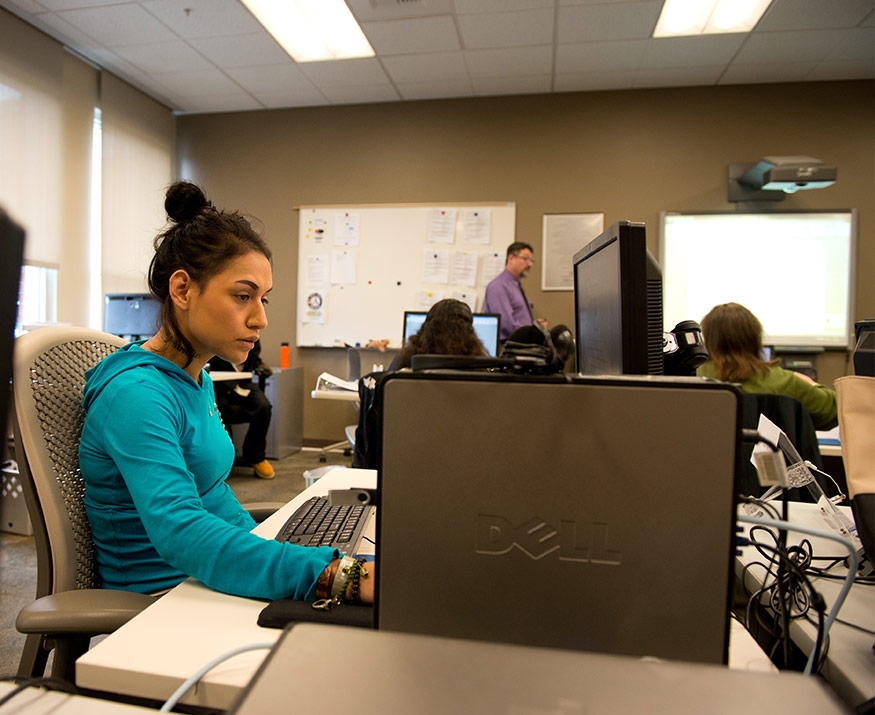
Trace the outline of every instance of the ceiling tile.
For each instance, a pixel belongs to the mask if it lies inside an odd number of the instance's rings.
[[[592,91],[626,89],[633,88],[636,74],[635,70],[619,70],[615,71],[585,72],[569,74],[557,74],[554,80],[554,91],[560,92],[579,91]]]
[[[444,16],[431,18],[364,23],[362,28],[375,51],[382,55],[389,55],[458,50],[461,46],[456,26],[451,17]]]
[[[836,60],[834,61],[824,61],[817,64],[806,77],[806,81],[832,81],[852,79],[864,80],[872,77],[872,61],[846,61]]]
[[[515,76],[522,77],[540,75],[551,76],[553,61],[553,52],[551,46],[539,46],[507,49],[497,49],[469,50],[464,53],[465,62],[472,77],[508,77]]]
[[[453,11],[453,0],[346,0],[349,7],[353,14],[360,23],[381,20],[406,19],[439,15],[450,15]]]
[[[454,4],[457,13],[461,15],[466,14],[506,12],[515,12],[524,10],[543,9],[552,9],[554,5],[554,0],[455,0]]]
[[[145,10],[164,24],[179,36],[188,39],[214,37],[254,33],[263,31],[263,27],[253,15],[237,0],[143,0],[142,5]]]
[[[207,70],[213,68],[212,64],[201,54],[180,39],[174,41],[117,47],[115,51],[119,56],[130,63],[135,65],[142,71],[148,74],[154,74],[178,72],[182,67],[189,71]]]
[[[131,3],[119,5],[63,11],[59,13],[60,17],[82,32],[93,38],[99,38],[101,43],[109,47],[165,41],[176,39],[176,35],[166,26],[138,5]]]
[[[737,55],[734,62],[743,64],[764,63],[786,63],[791,65],[800,61],[816,60],[824,57],[840,43],[846,32],[840,30],[826,30],[821,32],[807,31],[795,31],[768,33],[750,36],[746,40]]]
[[[846,28],[854,27],[872,13],[873,5],[872,0],[773,0],[766,13],[758,24],[756,29],[762,31]]]
[[[721,78],[719,84],[741,84],[787,82],[803,82],[816,66],[816,62],[782,63],[747,63],[737,62],[728,68]]]
[[[559,44],[557,52],[556,70],[558,74],[569,74],[581,72],[610,71],[636,69],[640,64],[649,40],[622,40],[613,42],[601,42],[570,44]]]
[[[452,53],[435,53],[424,55],[400,56],[388,57],[383,60],[383,65],[394,83],[409,83],[423,81],[437,81],[463,79],[467,78],[467,70],[463,54],[459,52]]]
[[[430,82],[400,83],[396,86],[403,100],[419,100],[464,97],[474,96],[470,82],[466,80],[447,80]]]
[[[327,89],[334,87],[347,87],[356,85],[376,87],[389,84],[389,80],[379,62],[374,59],[354,59],[356,60],[303,63],[297,65],[304,74],[319,87]]]
[[[671,67],[721,65],[731,62],[738,52],[745,39],[745,34],[726,34],[713,37],[686,37],[653,39],[647,43],[643,59],[643,66],[656,67]]]
[[[269,34],[265,32],[252,33],[225,37],[201,38],[190,39],[190,44],[213,63],[224,68],[244,67],[249,66],[288,63],[294,62],[289,56]]]
[[[399,101],[400,97],[395,89],[389,85],[378,87],[369,87],[356,85],[326,87],[323,92],[333,104],[352,104]]]
[[[723,70],[722,64],[717,66],[690,67],[654,68],[646,66],[638,70],[633,87],[640,88],[695,86],[707,86],[716,84]]]
[[[875,41],[873,41],[873,33],[871,28],[859,28],[845,31],[829,50],[824,54],[824,58],[830,60],[854,60],[867,61],[875,65]]]
[[[272,91],[280,91],[313,89],[314,85],[306,75],[293,63],[229,68],[225,72],[238,84],[246,88],[254,94],[266,94]]]
[[[479,96],[514,95],[550,93],[552,86],[551,75],[544,75],[513,78],[509,77],[479,77],[472,80],[475,94]]]
[[[475,49],[550,44],[553,39],[554,14],[552,10],[535,10],[510,13],[490,13],[458,16],[458,21],[465,49]]]
[[[565,43],[633,39],[650,39],[662,6],[661,0],[649,0],[645,2],[614,2],[609,4],[587,5],[568,7],[560,7],[558,23],[558,43]]]

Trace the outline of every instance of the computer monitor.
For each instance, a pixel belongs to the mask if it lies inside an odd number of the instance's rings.
[[[106,293],[104,299],[104,308],[103,327],[104,331],[130,340],[137,340],[150,337],[157,331],[161,303],[149,293],[127,294]]]
[[[869,319],[855,322],[855,346],[853,357],[855,375],[862,376],[875,377],[875,319]]]
[[[18,225],[0,207],[0,366],[2,366],[0,397],[0,439],[6,440],[7,419],[10,401],[10,383],[12,376],[12,363],[15,327],[17,314],[18,296],[25,235],[24,230]]]
[[[498,355],[500,330],[500,315],[489,313],[473,313],[473,328],[490,356],[494,357]],[[403,338],[402,344],[406,344],[409,337],[417,333],[425,320],[427,313],[419,311],[405,311],[404,315]]]
[[[663,355],[662,273],[659,265],[647,249],[644,223],[621,221],[613,225],[573,256],[577,365],[578,372],[586,375],[663,374]]]

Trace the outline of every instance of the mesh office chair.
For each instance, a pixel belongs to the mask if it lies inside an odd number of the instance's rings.
[[[24,607],[17,616],[16,629],[27,636],[18,674],[29,678],[44,674],[49,652],[54,649],[52,675],[73,681],[76,658],[88,649],[92,636],[111,633],[156,600],[152,596],[101,588],[83,499],[85,490],[78,459],[78,446],[85,414],[81,406],[86,371],[127,342],[123,339],[97,331],[75,327],[45,327],[19,337],[15,345],[13,385],[15,453],[33,527],[37,553],[37,599]],[[283,504],[271,502],[261,502],[243,505],[256,521],[261,521]]]
[[[37,580],[36,599],[21,610],[16,621],[16,629],[27,636],[19,668],[20,677],[36,677],[44,674],[50,650],[54,649],[52,675],[73,681],[76,658],[87,650],[93,636],[112,632],[153,602],[155,598],[130,592],[100,589],[91,535],[83,504],[84,484],[78,463],[78,445],[85,413],[81,406],[85,371],[127,342],[110,334],[74,327],[45,327],[18,337],[15,345],[13,383],[15,454],[34,531],[37,554]]]

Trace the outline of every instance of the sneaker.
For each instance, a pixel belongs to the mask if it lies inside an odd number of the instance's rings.
[[[275,472],[271,464],[266,459],[252,466],[255,476],[256,476],[262,479],[273,479],[275,476]]]

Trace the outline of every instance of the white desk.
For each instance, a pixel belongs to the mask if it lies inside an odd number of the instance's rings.
[[[154,714],[156,710],[147,708],[126,704],[32,687],[16,695],[8,702],[0,708],[0,715],[144,715],[148,713]],[[3,697],[16,688],[12,683],[2,682],[0,686],[0,697]]]
[[[76,683],[81,687],[161,700],[168,698],[185,679],[214,658],[241,646],[259,643],[273,644],[282,631],[257,627],[257,619],[266,602],[220,594],[190,579],[179,585],[123,627],[99,643],[76,662]],[[213,669],[181,702],[225,710],[251,678],[267,654],[267,649],[237,655]],[[313,494],[326,494],[329,489],[353,487],[376,487],[376,471],[338,468],[329,472],[254,531],[270,539],[297,506]],[[730,634],[730,668],[746,670],[774,671],[772,664],[743,627],[733,619]]]
[[[838,695],[852,708],[875,696],[875,634],[875,585],[854,584],[837,618],[867,629],[868,634],[837,621],[832,626],[829,636],[830,641],[826,660],[821,673]],[[828,530],[814,503],[791,502],[789,512],[790,522],[814,529]],[[795,544],[805,538],[811,542],[814,556],[843,556],[848,552],[835,541],[789,530],[787,540],[789,544]],[[817,630],[815,625],[803,619],[795,619],[791,621],[790,632],[793,641],[807,657],[814,645]],[[828,579],[818,578],[812,580],[814,586],[825,598],[828,610],[832,605],[841,588],[842,582]],[[745,585],[750,592],[756,589],[762,584],[763,569],[753,567],[744,572]],[[745,564],[761,560],[753,547],[745,547],[736,561],[736,572],[740,577]],[[832,571],[843,576],[847,570],[838,567]],[[849,515],[850,507],[838,507]],[[747,535],[750,524],[742,524]]]
[[[356,403],[360,400],[357,392],[340,389],[317,389],[310,392],[313,399],[326,400],[331,400]]]
[[[160,700],[166,700],[186,678],[217,656],[242,646],[260,643],[272,644],[280,636],[281,630],[258,627],[257,618],[267,602],[226,595],[209,589],[191,578],[178,586],[120,629],[96,645],[76,662],[76,684],[80,687]],[[262,650],[240,654],[216,667],[181,702],[226,710],[240,690],[249,682],[268,651]],[[257,533],[271,539],[294,510],[310,496],[348,487],[376,487],[376,471],[339,468],[328,473],[255,529]]]
[[[248,381],[253,379],[253,375],[251,372],[225,371],[209,371],[210,378],[214,382],[238,380],[246,380]]]

